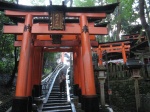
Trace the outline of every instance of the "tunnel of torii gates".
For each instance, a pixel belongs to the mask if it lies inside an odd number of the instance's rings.
[[[95,88],[94,75],[91,51],[91,46],[98,46],[98,44],[95,40],[95,35],[104,35],[108,34],[107,28],[102,26],[95,26],[95,21],[100,21],[106,17],[106,15],[112,13],[118,4],[118,3],[108,5],[104,6],[90,7],[67,7],[64,5],[60,6],[56,5],[44,6],[26,6],[0,2],[0,10],[4,10],[5,15],[11,18],[18,22],[17,25],[4,25],[3,30],[5,34],[13,34],[17,35],[17,37],[14,45],[17,47],[21,47],[19,64],[18,69],[18,74],[17,79],[15,96],[13,99],[12,112],[25,112],[29,111],[32,103],[29,103],[29,99],[31,100],[34,96],[38,97],[41,96],[41,79],[42,69],[43,53],[46,52],[73,52],[74,80],[74,84],[78,84],[80,89],[81,89],[81,93],[83,97],[84,107],[85,112],[99,112],[99,103]],[[124,58],[125,56],[125,49],[126,47],[123,42],[117,51],[122,51]],[[99,45],[98,50],[103,51],[102,45]],[[108,46],[112,49],[115,49],[115,47]],[[64,49],[60,47],[69,47]],[[23,19],[23,22],[19,21]],[[56,47],[56,49],[51,49]],[[101,54],[101,52],[98,53]]]

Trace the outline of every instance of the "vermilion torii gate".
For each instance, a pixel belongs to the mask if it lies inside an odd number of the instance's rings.
[[[96,52],[98,55],[99,59],[98,63],[100,64],[98,65],[102,65],[103,55],[102,57],[103,52],[112,53],[118,53],[116,52],[121,53],[122,53],[122,57],[125,64],[127,59],[126,53],[130,51],[130,41],[119,41],[117,42],[113,42],[103,43],[99,43],[98,48],[93,48],[92,51]]]
[[[21,24],[4,26],[4,33],[14,34],[18,35],[17,41],[15,42],[15,46],[21,46],[20,58],[18,72],[15,97],[14,96],[12,110],[14,112],[31,112],[30,108],[31,106],[29,102],[29,97],[32,97],[32,89],[34,96],[39,97],[41,94],[41,75],[43,54],[44,50],[50,50],[48,48],[44,49],[44,47],[56,46],[59,47],[63,46],[67,46],[68,42],[72,44],[68,45],[71,46],[73,50],[74,70],[74,84],[78,84],[81,89],[82,94],[84,103],[83,102],[85,112],[98,112],[99,110],[98,96],[96,95],[94,77],[92,60],[91,51],[91,47],[90,38],[92,38],[92,35],[104,35],[108,33],[106,27],[95,27],[94,22],[96,20],[100,20],[107,17],[105,16],[113,12],[118,3],[104,6],[90,7],[74,7],[68,8],[65,6],[57,6],[59,5],[53,6],[25,6],[12,4],[8,3],[0,2],[0,9],[5,10],[5,15],[14,18],[15,16],[15,20],[19,22],[23,19],[23,23]],[[57,36],[63,35],[62,39],[62,43],[54,45],[51,41],[47,40],[47,35],[53,36],[57,39]],[[73,39],[74,36],[79,36],[79,39]],[[72,41],[67,40],[63,41],[63,39],[68,38]]]

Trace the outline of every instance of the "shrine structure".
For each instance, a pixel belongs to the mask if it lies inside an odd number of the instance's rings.
[[[81,90],[82,101],[83,109],[87,112],[99,112],[99,103],[95,88],[94,75],[91,52],[91,46],[98,46],[98,44],[95,40],[95,35],[108,35],[107,27],[99,26],[95,26],[95,21],[105,19],[108,14],[112,13],[118,4],[116,3],[104,6],[86,7],[67,7],[63,4],[62,6],[57,5],[41,6],[27,6],[14,4],[0,1],[0,10],[4,12],[6,16],[10,17],[16,24],[8,25],[4,25],[4,34],[14,34],[17,36],[16,40],[14,44],[17,47],[21,47],[16,87],[16,91],[15,96],[13,100],[12,112],[31,112],[32,102],[32,97],[41,97],[41,85],[42,69],[43,53],[46,52],[60,51],[58,52],[66,51],[73,52],[74,80],[74,85],[78,85]],[[120,49],[125,49],[124,45],[121,44],[122,48]],[[60,47],[68,47],[64,49]],[[103,47],[100,44],[99,47]]]

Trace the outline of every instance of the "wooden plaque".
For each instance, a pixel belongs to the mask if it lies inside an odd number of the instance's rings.
[[[51,25],[52,23],[51,27],[51,30],[64,30],[64,26],[63,19],[64,19],[63,12],[52,12],[51,15],[52,19],[51,23],[52,21]]]

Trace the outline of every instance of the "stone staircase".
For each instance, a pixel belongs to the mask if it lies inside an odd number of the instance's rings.
[[[60,86],[55,86],[54,84],[54,86],[51,93],[50,94],[49,98],[48,99],[47,104],[46,102],[43,106],[42,112],[72,112],[71,106],[70,102],[67,102],[67,98],[63,93],[61,98],[60,96],[59,87]]]

